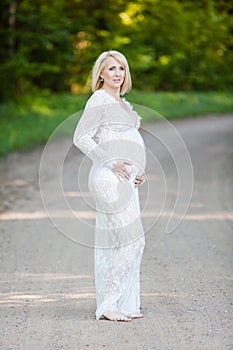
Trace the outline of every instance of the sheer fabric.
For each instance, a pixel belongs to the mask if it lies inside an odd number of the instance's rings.
[[[100,318],[104,312],[117,310],[127,315],[140,313],[140,268],[145,242],[145,238],[140,215],[140,207],[138,189],[134,183],[135,176],[144,173],[146,161],[144,142],[138,130],[140,126],[140,117],[133,109],[130,103],[123,98],[122,104],[104,90],[97,90],[88,101],[82,116],[76,128],[73,139],[75,145],[87,156],[93,161],[88,180],[89,189],[95,201],[96,207],[95,238],[94,258],[95,270],[96,302],[97,302],[96,319]],[[112,171],[112,165],[118,160],[124,160],[130,163],[127,168],[130,173],[130,180],[126,180]]]

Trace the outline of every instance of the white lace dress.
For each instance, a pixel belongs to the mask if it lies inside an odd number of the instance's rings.
[[[96,208],[95,235],[95,246],[94,251],[96,298],[97,305],[96,312],[96,319],[100,318],[106,311],[119,311],[127,316],[140,313],[140,268],[145,242],[144,232],[140,216],[140,207],[138,189],[134,183],[135,176],[144,173],[146,159],[144,142],[138,130],[140,126],[140,118],[129,102],[124,99],[122,103],[118,101],[104,90],[101,89],[92,94],[86,105],[84,112],[76,128],[73,140],[75,145],[87,156],[93,161],[88,180],[89,189],[95,201]],[[130,180],[126,180],[113,172],[112,167],[116,160],[125,160],[130,163],[127,168],[131,175]]]

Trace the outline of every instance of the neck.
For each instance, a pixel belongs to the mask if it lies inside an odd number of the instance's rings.
[[[103,90],[104,89],[110,94],[117,99],[120,99],[120,88],[114,89],[112,89],[108,87],[103,86]]]

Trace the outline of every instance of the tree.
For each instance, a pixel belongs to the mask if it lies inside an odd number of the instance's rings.
[[[115,49],[123,52],[127,57],[130,64],[135,88],[163,90],[185,90],[232,89],[232,15],[233,7],[230,1],[223,0],[187,1],[175,0],[136,0],[132,1],[116,0],[54,0],[52,5],[45,0],[2,0],[0,5],[1,15],[0,37],[1,41],[0,51],[1,57],[1,64],[0,71],[2,83],[0,89],[2,100],[10,98],[16,94],[23,93],[35,87],[42,89],[49,89],[56,92],[65,91],[82,92],[89,91],[89,73],[96,57],[104,50]]]

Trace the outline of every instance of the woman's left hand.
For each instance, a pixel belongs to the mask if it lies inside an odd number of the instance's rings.
[[[140,175],[142,176],[137,175],[135,178],[135,187],[139,186],[144,180],[145,176],[145,174]]]

